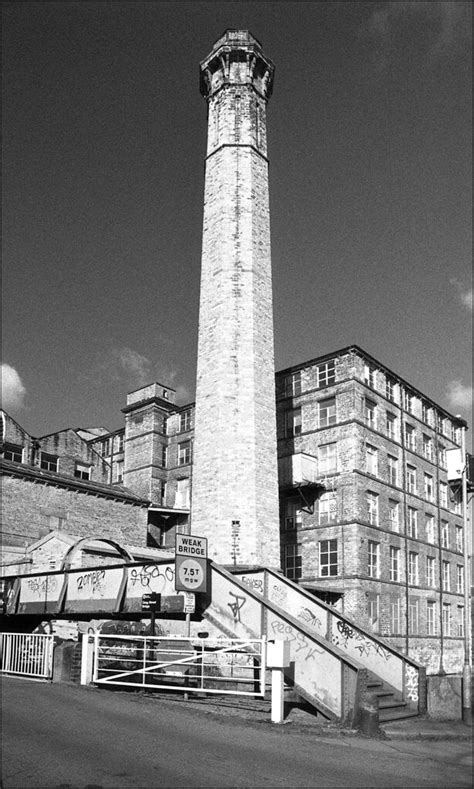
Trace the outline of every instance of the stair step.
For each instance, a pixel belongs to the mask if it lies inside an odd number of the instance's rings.
[[[392,721],[401,720],[410,718],[414,717],[418,717],[418,712],[406,708],[396,709],[390,708],[385,710],[379,710],[379,719],[380,723],[384,723]]]

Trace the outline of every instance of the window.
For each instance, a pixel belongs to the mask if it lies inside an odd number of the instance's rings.
[[[3,448],[3,454],[4,460],[13,462],[22,463],[23,457],[23,446],[9,443],[4,443]]]
[[[456,636],[464,638],[464,606],[457,606],[457,619]]]
[[[446,449],[443,445],[439,445],[438,448],[438,463],[440,467],[445,468],[447,464],[446,460],[447,458],[446,453]]]
[[[443,560],[442,565],[442,587],[444,591],[450,591],[450,562]]]
[[[115,482],[120,483],[124,482],[123,481],[123,473],[124,465],[123,461],[117,461],[115,465]]]
[[[175,499],[175,507],[183,509],[189,507],[190,492],[190,481],[188,477],[184,479],[177,479],[177,485]]]
[[[320,445],[318,450],[319,456],[319,474],[323,476],[337,471],[337,444],[335,443]]]
[[[399,513],[400,509],[399,502],[392,500],[388,500],[389,516],[389,525],[391,530],[395,532],[399,532]]]
[[[422,421],[426,424],[431,425],[431,409],[425,401],[422,401]]]
[[[371,474],[376,476],[378,471],[378,454],[376,448],[366,443],[366,469],[367,473]]]
[[[367,599],[367,612],[370,629],[375,633],[379,632],[379,620],[380,600],[380,596],[377,594],[369,593]]]
[[[449,548],[449,525],[447,521],[441,521],[441,544],[443,548]]]
[[[190,409],[180,413],[179,416],[179,432],[185,432],[191,430],[191,413]]]
[[[451,605],[447,603],[443,603],[442,615],[443,625],[443,629],[445,636],[451,636]]]
[[[414,597],[409,597],[408,604],[408,628],[409,634],[414,635],[419,633],[419,599]]]
[[[388,437],[393,440],[397,440],[398,436],[397,424],[397,420],[396,416],[389,412],[386,412],[386,432]]]
[[[319,427],[326,427],[336,423],[336,398],[332,397],[319,402]]]
[[[410,551],[408,554],[408,583],[411,585],[418,585],[419,579],[419,563],[418,565],[419,558],[417,553]]]
[[[434,588],[435,586],[435,558],[430,556],[426,557],[426,586]]]
[[[390,484],[394,485],[398,485],[398,458],[394,457],[395,456],[388,455],[388,480]]]
[[[164,445],[163,444],[161,451],[161,464],[163,468],[166,468],[168,464],[168,447]]]
[[[392,598],[390,602],[390,629],[392,635],[400,634],[402,632],[401,621],[401,609],[400,598]]]
[[[394,546],[390,546],[389,555],[390,553],[390,580],[397,583],[400,579],[400,560],[399,562],[400,554],[400,549]]]
[[[423,455],[426,459],[431,460],[433,459],[433,443],[430,437],[423,434],[422,439],[422,445]]]
[[[459,526],[456,526],[455,535],[455,540],[456,550],[459,552],[463,552],[463,527]]]
[[[124,448],[124,435],[122,434],[117,434],[116,439],[117,440],[116,447],[116,452],[119,453],[123,452]]]
[[[336,538],[329,540],[323,540],[319,542],[319,562],[320,576],[322,577],[337,576],[338,572],[338,547]]]
[[[426,517],[426,537],[427,541],[431,544],[435,544],[435,519],[433,515],[428,514]]]
[[[45,470],[53,472],[58,472],[58,457],[41,451],[40,458],[40,467]]]
[[[337,510],[336,499],[334,495],[327,493],[321,495],[318,501],[318,521],[319,525],[323,525],[335,522],[336,520]]]
[[[99,443],[99,452],[104,458],[104,456],[108,456],[110,453],[110,441],[109,439],[105,439]]]
[[[439,488],[440,506],[447,508],[448,506],[448,487],[446,483],[440,482],[439,484]]]
[[[283,527],[285,531],[290,531],[295,529],[302,524],[302,515],[301,511],[298,507],[296,501],[291,499],[286,499],[284,507],[284,518]]]
[[[414,401],[415,399],[412,393],[407,390],[404,390],[403,397],[403,401],[404,409],[409,413],[413,414],[414,410]]]
[[[427,603],[427,634],[432,636],[437,634],[437,627],[436,606],[436,602],[428,600]]]
[[[396,383],[394,379],[387,375],[386,380],[386,398],[392,402],[396,401],[395,395],[395,391]]]
[[[366,494],[367,514],[367,519],[371,525],[378,525],[378,494],[369,491],[368,490]]]
[[[366,398],[365,397],[364,404],[364,415],[365,423],[370,427],[375,429],[376,425],[376,404],[372,401]]]
[[[376,374],[375,368],[368,364],[364,364],[364,382],[372,388],[375,388]]]
[[[329,385],[335,383],[335,362],[336,361],[332,360],[324,364],[321,364],[316,367],[316,382],[318,388]]]
[[[187,464],[191,462],[191,441],[186,441],[178,444],[178,465],[183,465]]]
[[[90,472],[90,466],[80,463],[76,463],[74,473],[74,477],[85,480],[89,480],[91,475]]]
[[[302,430],[302,416],[301,409],[299,406],[298,408],[292,409],[285,412],[285,436],[288,437],[300,435]]]
[[[459,594],[464,594],[464,566],[460,565],[457,565],[456,570],[456,592]]]
[[[418,515],[417,510],[414,508],[409,506],[407,509],[407,536],[416,539],[418,536],[418,523],[417,519]]]
[[[301,371],[297,371],[293,373],[285,376],[285,396],[288,397],[296,396],[300,395],[302,390],[301,379]]]
[[[424,494],[425,498],[429,501],[433,501],[434,497],[434,489],[433,478],[431,474],[424,473]]]
[[[416,494],[417,489],[416,482],[416,468],[410,465],[407,465],[407,470],[406,487],[408,492],[411,493]]]
[[[284,565],[286,577],[292,580],[298,580],[302,574],[302,558],[300,552],[300,545],[295,544],[284,545]]]
[[[379,578],[379,543],[369,540],[368,543],[368,573],[369,577],[375,578]]]
[[[412,451],[416,451],[416,435],[415,428],[411,425],[405,423],[404,427],[405,435],[405,446]]]

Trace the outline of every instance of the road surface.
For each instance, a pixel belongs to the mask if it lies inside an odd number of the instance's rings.
[[[38,787],[45,789],[101,789],[106,787],[134,789],[187,787],[269,787],[379,787],[457,787],[472,786],[470,742],[418,742],[370,740],[352,736],[319,736],[308,727],[303,729],[293,724],[279,726],[268,722],[247,721],[239,717],[213,714],[188,706],[183,699],[163,700],[130,692],[41,683],[7,677],[2,680],[2,724],[3,742],[2,763],[3,789]]]

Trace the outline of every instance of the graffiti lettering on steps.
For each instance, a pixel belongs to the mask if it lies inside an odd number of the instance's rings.
[[[105,576],[105,570],[94,570],[79,576],[76,579],[76,584],[79,591],[89,587],[92,593],[102,593],[102,586]]]
[[[234,623],[241,622],[240,613],[242,608],[246,602],[246,597],[242,596],[229,592],[229,595],[234,598],[233,602],[228,603],[228,606],[231,610],[234,622]]]
[[[49,578],[41,577],[39,578],[31,578],[27,580],[27,587],[33,594],[41,597],[48,593],[48,592],[53,593],[57,588],[57,579],[54,577]],[[11,591],[13,594],[13,586]]]
[[[297,616],[298,619],[305,623],[310,625],[315,628],[321,628],[322,624],[319,618],[309,609],[303,606]]]
[[[152,586],[157,592],[165,587],[167,582],[173,582],[175,574],[173,567],[168,566],[163,570],[160,566],[154,565],[147,565],[137,568],[130,569],[130,582],[132,586],[139,585],[144,588],[148,588]]]
[[[345,621],[337,620],[337,628],[342,637],[333,634],[332,641],[335,645],[347,649],[349,645],[359,652],[360,656],[366,656],[377,655],[388,661],[392,655],[378,642],[372,640],[359,631],[352,629]]]
[[[296,650],[296,654],[301,653],[300,657],[304,657],[305,661],[314,658],[316,654],[324,654],[324,650],[310,643],[304,634],[297,630],[295,631],[292,626],[278,620],[274,620],[271,624],[272,629],[275,634],[284,635],[286,641],[287,640],[293,644],[293,648]]]
[[[287,600],[287,592],[285,588],[275,585],[274,585],[272,590],[270,599],[280,607],[283,608],[285,607]]]
[[[263,595],[264,591],[263,584],[263,579],[259,578],[254,578],[245,576],[241,576],[241,581],[251,589]]]

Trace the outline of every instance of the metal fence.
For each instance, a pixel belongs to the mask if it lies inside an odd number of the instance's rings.
[[[97,633],[94,640],[94,654],[93,683],[120,685],[168,690],[263,697],[265,693],[266,643],[265,638],[248,640],[199,638],[104,635]]]
[[[18,675],[38,679],[52,679],[54,636],[49,634],[0,633],[1,673]]]

